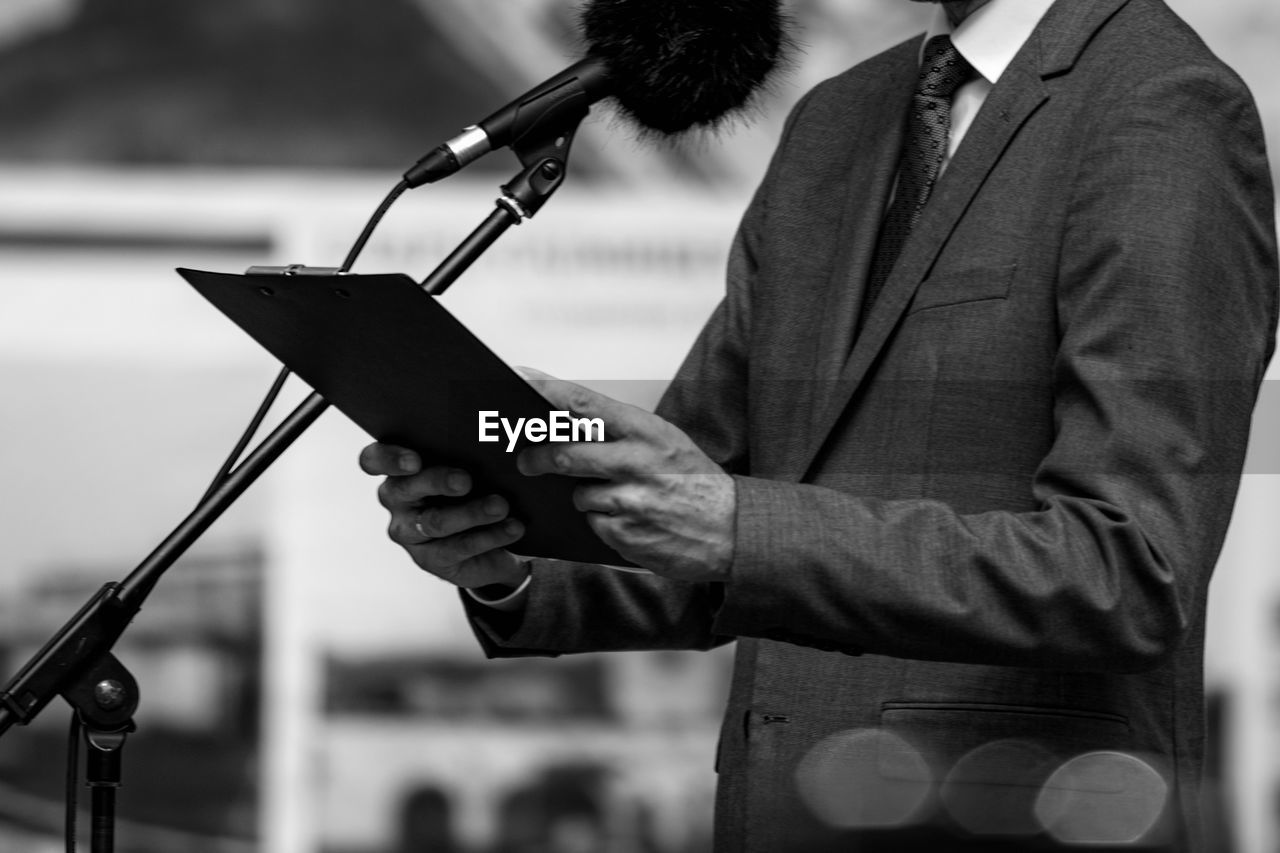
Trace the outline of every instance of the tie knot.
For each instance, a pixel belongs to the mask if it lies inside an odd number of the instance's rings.
[[[944,34],[930,39],[925,48],[917,85],[917,95],[949,99],[956,89],[973,76],[974,70],[955,47],[949,36]]]

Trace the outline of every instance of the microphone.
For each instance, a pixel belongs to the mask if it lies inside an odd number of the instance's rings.
[[[491,151],[512,145],[534,132],[562,127],[564,119],[579,120],[593,103],[608,97],[615,98],[621,114],[639,127],[641,135],[671,136],[694,127],[716,129],[731,115],[749,106],[791,44],[779,0],[590,0],[579,21],[587,56],[427,153],[403,177],[410,188],[445,178]]]

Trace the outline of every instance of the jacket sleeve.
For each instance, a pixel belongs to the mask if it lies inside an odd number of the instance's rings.
[[[1073,189],[1060,256],[1056,308],[1060,335],[1053,370],[1053,444],[1033,475],[1034,511],[963,514],[932,500],[875,500],[811,485],[739,477],[735,564],[713,627],[715,633],[771,638],[820,647],[914,658],[1131,672],[1162,664],[1199,615],[1239,482],[1252,407],[1273,346],[1276,317],[1276,247],[1269,171],[1253,101],[1243,86],[1220,72],[1180,68],[1146,80],[1124,110],[1112,110],[1096,130]]]

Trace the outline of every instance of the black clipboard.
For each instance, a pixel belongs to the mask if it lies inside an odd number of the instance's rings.
[[[553,407],[428,293],[404,274],[320,276],[306,275],[242,275],[181,269],[176,271],[203,296],[339,410],[377,440],[416,449],[427,459],[467,469],[475,479],[470,498],[496,492],[511,501],[511,515],[526,524],[526,535],[511,547],[520,554],[626,567],[634,566],[598,538],[572,503],[572,490],[583,481],[557,475],[526,477],[515,468],[517,452],[507,452],[507,436],[498,428],[499,442],[480,443],[478,413],[494,410],[513,424],[518,417],[547,419]]]

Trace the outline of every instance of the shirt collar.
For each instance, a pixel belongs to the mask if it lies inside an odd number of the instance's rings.
[[[925,43],[935,35],[950,34],[958,51],[987,81],[994,85],[1002,75],[1055,0],[991,0],[962,22],[958,28],[952,27],[942,6],[938,6],[926,34]]]

